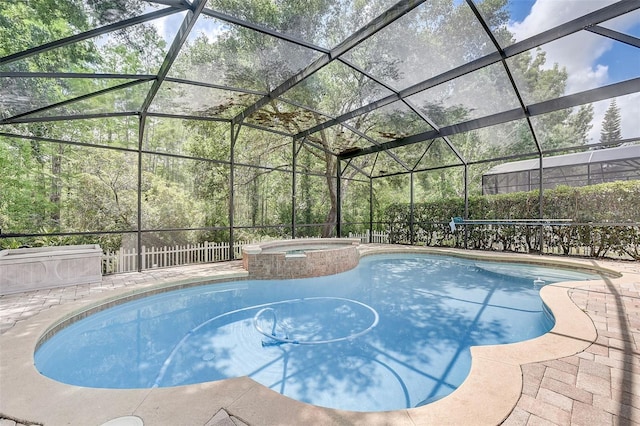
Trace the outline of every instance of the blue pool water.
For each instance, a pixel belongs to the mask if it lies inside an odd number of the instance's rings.
[[[294,399],[322,406],[359,411],[379,411],[416,407],[448,395],[462,383],[470,371],[470,346],[516,342],[539,336],[552,328],[554,322],[538,297],[541,286],[552,282],[598,278],[584,273],[516,264],[481,262],[439,256],[396,254],[364,257],[357,268],[340,274],[309,279],[246,281],[201,286],[147,297],[108,309],[69,325],[43,344],[35,354],[35,365],[42,374],[68,384],[105,388],[140,388],[175,386],[245,376]]]

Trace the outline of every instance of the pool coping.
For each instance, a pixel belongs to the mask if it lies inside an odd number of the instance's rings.
[[[521,365],[573,355],[586,349],[598,336],[590,318],[570,300],[568,291],[573,288],[600,283],[600,280],[552,284],[543,288],[542,297],[556,318],[556,325],[550,333],[532,340],[505,345],[473,347],[471,372],[463,384],[449,396],[422,407],[385,412],[363,413],[324,408],[298,402],[269,389],[246,377],[171,388],[120,390],[86,388],[59,383],[40,375],[33,365],[33,353],[41,337],[62,321],[100,305],[113,303],[119,299],[214,281],[225,282],[247,278],[242,272],[221,276],[158,284],[141,289],[127,289],[113,290],[108,297],[97,295],[52,308],[17,324],[0,336],[0,385],[3,390],[0,402],[0,412],[14,416],[43,421],[49,424],[101,424],[118,416],[133,415],[141,417],[146,424],[206,424],[222,408],[248,424],[484,424],[499,424],[511,413],[521,395],[522,387]],[[361,255],[410,252],[451,255],[481,260],[508,261],[595,270],[622,277],[624,275],[612,270],[569,260],[508,254],[468,252],[407,246],[362,245]]]

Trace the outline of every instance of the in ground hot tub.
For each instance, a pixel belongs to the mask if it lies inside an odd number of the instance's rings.
[[[357,266],[359,259],[358,246],[361,240],[357,239],[325,238],[318,238],[314,239],[302,239],[273,241],[243,246],[243,266],[249,273],[249,277],[253,279],[282,279],[314,277],[335,274],[349,270]]]

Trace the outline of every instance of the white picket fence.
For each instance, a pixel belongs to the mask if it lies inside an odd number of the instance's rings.
[[[368,243],[378,243],[389,244],[389,233],[385,231],[375,231],[371,232],[368,230],[366,230],[365,233],[349,233],[349,238],[360,238],[361,242],[365,244]]]
[[[178,245],[170,247],[141,247],[141,269],[145,269],[174,266],[228,260],[229,243],[219,243],[206,242],[199,244]],[[122,249],[115,251],[108,251],[103,254],[103,273],[108,274],[138,271],[138,259],[136,247],[131,249]],[[234,244],[235,258],[240,258],[242,246],[250,243],[247,241],[239,241]]]
[[[228,260],[228,243],[219,243],[205,242],[200,244],[179,245],[168,247],[141,247],[141,269],[148,269]],[[103,274],[109,274],[129,272],[134,272],[138,270],[138,258],[136,248],[108,251],[102,255]],[[362,243],[388,243],[389,239],[388,233],[375,231],[371,234],[368,230],[364,233],[349,233],[349,238],[360,238]],[[242,258],[242,246],[256,242],[238,241],[234,245],[234,259]]]

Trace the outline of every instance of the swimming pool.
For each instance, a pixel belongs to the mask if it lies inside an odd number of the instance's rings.
[[[588,274],[530,266],[471,261],[440,256],[407,254],[364,257],[357,268],[341,274],[319,278],[276,281],[248,281],[206,286],[162,294],[116,306],[70,325],[42,345],[36,354],[36,367],[44,374],[62,382],[90,387],[133,388],[181,385],[245,375],[287,396],[318,405],[360,411],[377,411],[419,406],[451,393],[467,376],[470,363],[469,346],[512,342],[531,338],[546,332],[553,324],[543,308],[538,293],[541,282],[597,278]],[[285,342],[269,338],[257,330],[256,325],[269,335],[272,331]],[[265,308],[276,310],[275,321]],[[512,278],[514,270],[523,278]]]

